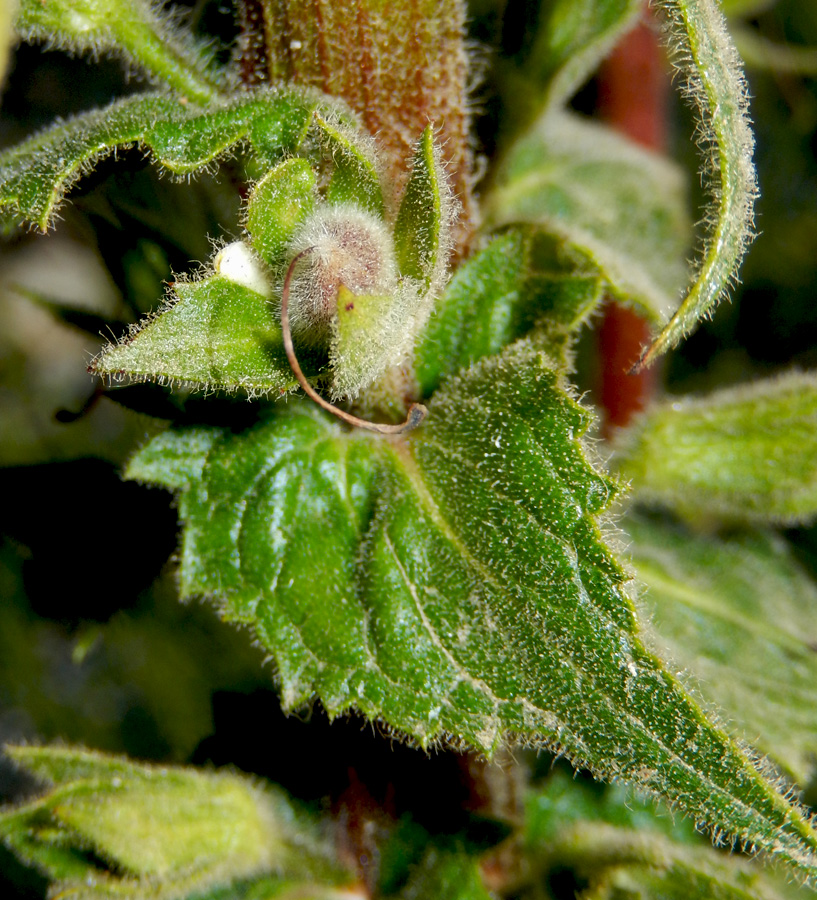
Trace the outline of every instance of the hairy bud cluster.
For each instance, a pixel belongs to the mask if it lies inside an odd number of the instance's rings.
[[[392,294],[397,286],[398,276],[392,237],[384,223],[356,205],[345,204],[333,207],[322,207],[307,217],[290,244],[290,260],[303,251],[310,251],[298,262],[290,287],[290,316],[293,333],[310,342],[324,341],[329,337],[341,286],[356,295]]]

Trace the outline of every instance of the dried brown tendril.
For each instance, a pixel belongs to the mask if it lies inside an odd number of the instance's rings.
[[[389,424],[375,423],[360,418],[340,409],[321,397],[309,383],[302,371],[296,356],[292,339],[289,317],[289,296],[291,283],[297,264],[306,256],[316,249],[309,246],[297,254],[291,261],[286,273],[283,285],[281,304],[281,323],[284,348],[291,368],[298,382],[308,396],[319,406],[348,424],[381,434],[398,435],[407,433],[421,424],[427,414],[427,408],[421,404],[415,403],[409,408],[406,420],[399,424]]]

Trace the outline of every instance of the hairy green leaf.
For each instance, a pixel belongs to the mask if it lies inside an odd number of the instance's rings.
[[[280,324],[269,296],[222,275],[215,275],[198,281],[176,282],[172,298],[157,315],[142,322],[117,344],[109,344],[91,364],[91,372],[115,380],[148,380],[207,390],[245,391],[251,395],[284,394],[297,385],[284,353]]]
[[[661,0],[660,5],[667,15],[673,60],[686,79],[685,92],[697,108],[700,118],[700,143],[705,154],[704,173],[709,179],[714,202],[707,217],[711,222],[711,232],[706,238],[696,279],[676,313],[642,357],[641,365],[648,365],[657,357],[678,344],[704,316],[710,315],[732,281],[752,236],[754,202],[757,192],[756,175],[752,159],[754,140],[748,119],[748,95],[739,57],[729,36],[725,20],[716,0]]]
[[[679,169],[668,161],[641,148],[607,128],[566,112],[552,112],[544,117],[514,145],[501,164],[492,190],[486,198],[486,220],[489,227],[518,222],[538,223],[589,256],[605,276],[612,294],[624,302],[636,304],[652,321],[663,322],[672,314],[687,276],[685,259],[691,233],[685,202],[685,185]]]
[[[433,129],[429,125],[424,131],[413,159],[411,175],[402,198],[394,228],[395,244],[398,264],[401,274],[416,279],[426,292],[441,279],[446,269],[450,243],[449,235],[452,199],[433,138]]]
[[[9,747],[5,751],[19,764],[52,787],[42,796],[0,814],[0,837],[25,861],[42,869],[55,883],[60,896],[74,900],[111,897],[186,897],[232,881],[271,872],[327,875],[337,871],[314,823],[293,808],[281,793],[259,787],[235,774],[137,764],[125,759],[73,748]],[[100,867],[101,858],[110,862],[111,870]],[[97,859],[84,852],[91,848]]]
[[[617,786],[600,791],[557,770],[541,790],[531,791],[526,801],[525,850],[535,882],[545,883],[557,871],[569,870],[579,882],[589,885],[581,897],[596,900],[636,900],[706,898],[721,900],[778,900],[789,892],[781,893],[759,866],[717,852],[686,823],[675,823],[667,810]]]
[[[756,382],[748,386],[718,391],[704,398],[671,399],[655,406],[619,437],[618,463],[623,474],[631,480],[640,500],[662,503],[693,518],[714,515],[732,519],[774,522],[806,521],[817,515],[817,380],[811,374],[793,373],[776,379]]]
[[[731,725],[805,786],[814,772],[817,742],[817,589],[778,537],[761,532],[742,532],[725,537],[697,536],[680,527],[630,515],[625,525],[632,540],[630,550],[639,580],[648,588],[642,597],[651,625],[651,642],[688,675],[701,694],[721,710]]]
[[[602,301],[605,285],[604,279],[588,257],[566,242],[545,232],[527,228],[512,230],[497,236],[457,270],[422,334],[415,352],[414,369],[423,396],[428,396],[440,382],[484,357],[499,353],[506,346],[539,324],[553,334],[553,358],[557,361],[563,353],[558,341],[576,330]]]
[[[239,143],[248,142],[259,159],[269,165],[299,147],[319,105],[318,98],[294,89],[268,89],[205,112],[162,94],[142,94],[54,125],[0,155],[0,221],[6,228],[28,221],[44,231],[52,224],[63,197],[78,179],[100,159],[122,146],[136,144],[148,151],[159,165],[178,176],[201,171]]]
[[[338,122],[329,121],[316,114],[316,121],[319,126],[319,137],[325,157],[331,161],[333,170],[326,192],[327,202],[334,204],[353,203],[363,208],[371,214],[382,218],[384,214],[384,203],[380,178],[373,145],[361,143],[360,136],[352,134]]]
[[[248,200],[246,225],[252,247],[263,261],[271,267],[280,266],[284,261],[285,253],[297,229],[314,207],[317,199],[317,179],[309,161],[295,156],[282,162],[263,177],[253,188]]]
[[[817,838],[806,818],[770,785],[726,733],[712,723],[640,641],[633,606],[622,589],[623,571],[602,542],[596,524],[617,489],[589,464],[579,440],[591,418],[564,390],[560,376],[532,342],[523,341],[452,379],[431,398],[427,422],[403,442],[350,433],[296,402],[263,425],[238,435],[215,429],[164,432],[134,458],[127,476],[176,488],[183,528],[180,575],[182,596],[211,595],[227,617],[249,624],[275,661],[285,707],[294,708],[318,696],[332,716],[353,708],[387,722],[425,746],[446,735],[490,754],[513,736],[558,750],[603,777],[625,779],[665,796],[699,821],[742,838],[809,873],[817,872]]]
[[[38,41],[73,53],[109,54],[121,57],[130,66],[138,67],[156,83],[170,87],[194,103],[206,104],[222,98],[224,86],[229,86],[227,73],[218,71],[211,63],[205,47],[194,42],[193,38],[166,14],[161,14],[155,4],[142,0],[20,0],[15,25],[18,34],[26,41]]]

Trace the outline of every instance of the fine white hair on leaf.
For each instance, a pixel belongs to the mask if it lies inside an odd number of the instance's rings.
[[[695,136],[703,155],[702,174],[712,196],[712,203],[702,220],[707,229],[696,277],[679,309],[641,359],[640,365],[648,365],[657,357],[678,344],[705,317],[709,316],[737,278],[737,270],[754,233],[754,203],[758,193],[756,175],[753,162],[754,140],[748,112],[748,91],[739,56],[728,32],[724,16],[715,0],[652,0],[664,14],[671,61],[684,78],[682,94],[697,110],[700,117]]]

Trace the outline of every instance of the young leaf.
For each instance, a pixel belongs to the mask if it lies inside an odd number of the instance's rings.
[[[352,134],[339,123],[327,120],[316,113],[315,120],[324,157],[332,161],[333,170],[326,192],[326,201],[332,204],[355,203],[373,215],[383,218],[384,213],[384,203],[378,167],[375,158],[374,147],[362,142],[359,134]]]
[[[589,886],[581,896],[590,900],[612,900],[624,897],[681,900],[689,898],[717,898],[721,900],[780,900],[790,894],[784,889],[781,893],[759,866],[715,851],[686,823],[675,823],[666,809],[657,808],[632,792],[613,786],[600,791],[556,769],[542,789],[531,791],[526,803],[525,853],[536,882],[546,882],[555,872],[568,870],[576,880]]]
[[[211,64],[205,47],[199,45],[168,16],[158,13],[156,5],[143,0],[37,0],[20,0],[15,27],[22,39],[31,42],[40,41],[68,52],[115,55],[123,58],[127,65],[141,69],[157,84],[168,86],[193,103],[205,105],[221,99],[224,87],[228,86],[227,73],[218,71]]]
[[[808,520],[817,515],[817,379],[810,374],[794,373],[772,380],[756,382],[749,386],[718,391],[705,398],[671,399],[650,409],[632,428],[620,434],[618,460],[622,474],[631,480],[640,500],[660,502],[689,516],[714,515],[741,520],[786,523]]]
[[[52,787],[41,797],[0,813],[0,836],[23,860],[42,869],[55,883],[60,896],[77,900],[112,897],[186,897],[237,880],[267,873],[339,875],[314,823],[294,809],[282,794],[262,788],[235,774],[143,765],[85,750],[68,748],[6,747],[6,752],[19,764]],[[100,859],[110,860],[111,870],[100,867]]]
[[[430,395],[440,382],[482,358],[496,354],[515,339],[528,333],[534,326],[546,323],[548,327],[568,334],[576,330],[602,301],[605,284],[604,279],[588,258],[560,239],[535,229],[514,229],[495,237],[456,271],[422,334],[414,354],[414,371],[424,397]]]
[[[268,173],[254,186],[248,201],[246,225],[252,247],[261,259],[270,267],[280,266],[294,234],[315,205],[317,192],[317,179],[309,161],[295,156],[282,162]]]
[[[565,112],[550,112],[515,144],[500,166],[495,184],[485,201],[486,224],[493,227],[516,222],[538,223],[589,256],[607,279],[611,293],[623,302],[636,304],[651,321],[664,322],[675,311],[677,297],[687,279],[685,259],[691,232],[685,202],[685,185],[679,169],[664,158],[644,150],[608,128]]]
[[[146,380],[193,387],[205,390],[245,391],[252,395],[280,395],[294,388],[297,384],[288,364],[283,348],[280,325],[269,297],[233,279],[218,274],[201,280],[175,283],[171,300],[153,317],[142,322],[117,344],[109,344],[92,363],[90,369],[93,373],[113,379]]]
[[[203,169],[241,142],[249,141],[258,157],[270,164],[300,146],[319,100],[305,93],[290,89],[272,89],[258,92],[205,113],[165,95],[145,94],[117,101],[106,108],[89,112],[55,125],[0,154],[0,222],[7,228],[27,221],[46,231],[53,222],[62,198],[85,171],[118,147],[135,144],[151,152],[156,162],[175,175],[187,175]]]
[[[647,587],[641,599],[651,624],[651,643],[689,676],[701,694],[721,709],[729,722],[802,785],[807,785],[814,771],[817,738],[817,589],[778,537],[762,532],[741,532],[724,538],[696,536],[684,529],[632,515],[626,519],[627,534],[631,537],[630,551],[639,580]]]
[[[450,230],[455,211],[450,191],[434,140],[432,127],[428,126],[424,131],[413,158],[411,174],[401,201],[394,229],[395,247],[401,275],[415,279],[425,292],[434,297],[444,281],[450,250]]]
[[[565,393],[559,374],[530,341],[518,342],[501,355],[482,360],[433,395],[427,421],[405,442],[351,434],[294,404],[264,425],[239,435],[221,431],[165,432],[132,460],[127,476],[175,487],[184,528],[180,576],[183,597],[208,593],[228,617],[249,624],[275,660],[285,707],[294,708],[318,697],[332,716],[355,707],[427,745],[446,735],[489,754],[513,735],[560,751],[601,776],[631,781],[665,797],[698,820],[768,851],[810,875],[817,875],[817,838],[805,816],[770,785],[728,735],[712,723],[640,642],[633,607],[621,587],[625,575],[601,540],[596,524],[617,488],[592,468],[579,441],[590,415]]]
[[[333,376],[333,394],[336,398],[355,397],[385,372],[390,366],[401,362],[408,349],[405,336],[410,334],[411,317],[414,307],[411,301],[418,299],[415,291],[398,293],[399,303],[395,303],[395,297],[387,295],[355,295],[341,285],[337,299],[337,316],[333,330],[331,353]]]
[[[699,271],[693,284],[678,310],[643,356],[640,365],[648,365],[657,357],[678,344],[704,316],[710,315],[732,281],[752,236],[754,202],[757,192],[756,174],[752,160],[754,141],[748,118],[748,96],[739,58],[728,33],[725,19],[715,0],[660,0],[669,24],[669,33],[676,66],[686,78],[685,93],[694,102],[700,116],[700,139],[705,156],[704,173],[710,177],[714,208],[707,217],[713,225],[704,245]]]

